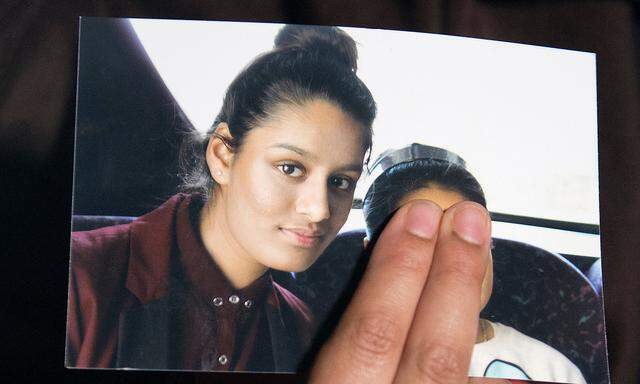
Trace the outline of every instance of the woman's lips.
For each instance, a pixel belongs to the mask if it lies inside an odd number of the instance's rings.
[[[285,236],[289,240],[296,245],[302,247],[306,248],[310,248],[315,246],[319,243],[323,233],[315,232],[310,232],[308,231],[290,228],[280,228],[280,230]]]

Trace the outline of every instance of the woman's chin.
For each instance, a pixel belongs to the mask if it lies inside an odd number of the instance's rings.
[[[271,269],[286,272],[303,272],[309,268],[313,264],[317,258],[316,256],[310,256],[306,257],[300,256],[294,259],[290,259],[280,260],[274,261],[265,265]]]

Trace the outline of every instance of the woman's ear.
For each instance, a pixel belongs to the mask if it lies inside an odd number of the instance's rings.
[[[215,134],[210,137],[206,152],[206,161],[212,178],[220,185],[225,185],[228,181],[230,168],[233,157],[233,151],[229,144],[232,138],[227,123],[223,122],[218,124],[215,130]]]

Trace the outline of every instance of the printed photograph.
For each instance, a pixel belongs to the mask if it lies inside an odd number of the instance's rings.
[[[464,200],[487,207],[492,219],[491,260],[482,284],[481,311],[468,376],[581,384],[609,384],[603,309],[598,180],[596,57],[594,53],[444,35],[345,27],[233,22],[82,17],[80,23],[72,225],[65,363],[68,368],[294,373],[306,370],[337,324],[357,286],[374,245],[393,213],[406,203],[425,198],[446,209]]]

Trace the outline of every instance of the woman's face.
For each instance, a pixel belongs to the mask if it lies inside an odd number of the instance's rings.
[[[435,185],[428,188],[422,188],[414,191],[403,198],[400,202],[398,206],[399,207],[409,202],[422,199],[431,201],[439,205],[444,211],[458,202],[469,200],[457,192],[445,189]],[[485,307],[489,300],[492,292],[493,280],[493,272],[492,263],[490,262],[486,271],[482,286],[481,299],[481,308]]]
[[[273,112],[269,118],[247,133],[239,151],[233,155],[228,172],[228,181],[220,186],[218,199],[223,199],[229,233],[246,256],[267,267],[287,271],[302,271],[309,267],[335,237],[346,220],[351,207],[355,185],[361,174],[365,151],[362,142],[363,127],[335,105],[317,98],[302,105],[282,105]]]

